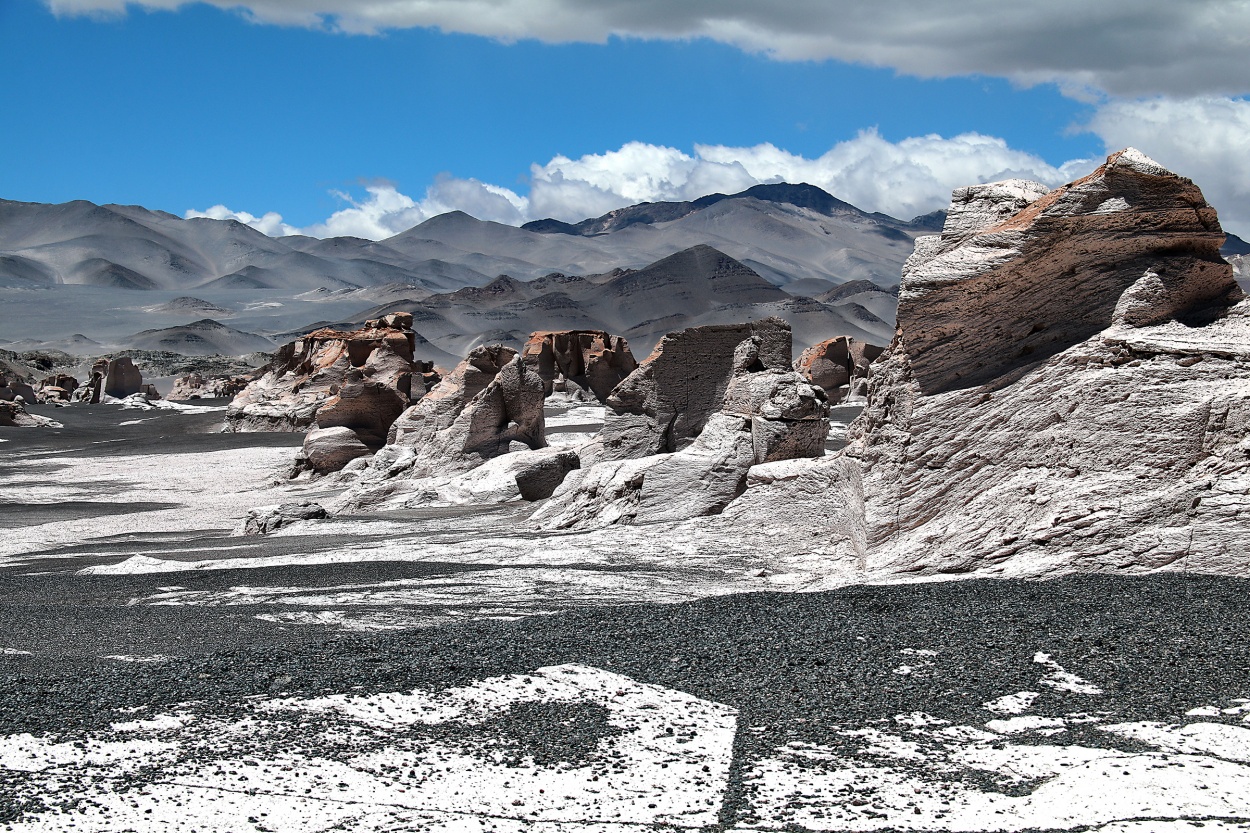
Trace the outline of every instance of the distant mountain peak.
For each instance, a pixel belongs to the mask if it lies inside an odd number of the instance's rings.
[[[577,236],[594,236],[615,232],[634,225],[662,223],[679,219],[725,201],[751,199],[801,208],[831,217],[845,215],[869,217],[899,226],[907,226],[906,222],[883,215],[871,215],[809,183],[771,183],[752,186],[744,191],[729,195],[718,193],[710,194],[692,201],[670,202],[644,202],[611,211],[599,217],[583,220],[577,223],[569,223],[549,218],[533,221],[522,226],[526,230],[543,234],[565,234]]]

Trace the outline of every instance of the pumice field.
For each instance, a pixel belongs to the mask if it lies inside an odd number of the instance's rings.
[[[591,4],[556,0],[0,0],[0,194],[0,833],[1250,833],[1250,76],[1245,72],[1250,8],[1232,0],[1006,4],[974,0]]]
[[[4,409],[0,786],[5,830],[900,830],[1238,830],[1250,828],[1250,652],[1246,634],[1250,318],[1215,215],[1192,184],[1130,148],[1058,191],[1018,179],[956,190],[940,233],[920,237],[902,271],[895,336],[883,347],[839,335],[796,352],[792,324],[778,316],[673,330],[640,362],[625,337],[598,330],[535,330],[520,348],[483,344],[451,368],[421,357],[413,313],[384,311],[355,329],[316,328],[246,373],[192,372],[151,384],[128,356],[96,361],[84,383],[66,373],[9,381]]]

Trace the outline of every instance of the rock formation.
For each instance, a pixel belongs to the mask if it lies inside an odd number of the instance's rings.
[[[8,378],[0,377],[0,401],[15,401],[19,396],[26,402],[33,402],[37,399],[35,392],[31,385],[19,378]]]
[[[425,380],[432,367],[412,359],[415,335],[411,329],[412,314],[397,313],[367,322],[362,329],[346,333],[330,329],[318,330],[280,349],[262,375],[237,394],[226,414],[227,431],[306,431],[316,423],[323,428],[333,424],[361,430],[363,439],[378,437],[377,444],[385,437],[387,426],[380,429],[376,422],[387,411],[399,412],[426,393]],[[360,401],[361,425],[351,424],[347,415],[353,411],[353,404],[343,404],[342,399],[356,400],[362,395],[372,397],[379,387],[394,393],[382,398],[398,403],[398,407],[375,407]],[[325,424],[317,423],[320,410],[337,397],[338,420]]]
[[[37,394],[38,401],[49,402],[58,402],[62,403],[71,401],[74,393],[80,385],[74,376],[66,374],[53,374],[43,379]]]
[[[717,411],[703,419],[702,429],[694,441],[675,453],[657,453],[633,459],[601,459],[592,466],[571,474],[551,500],[534,514],[533,520],[544,528],[555,529],[608,525],[616,523],[670,522],[719,513],[745,490],[749,471],[755,465],[789,459],[822,456],[829,427],[826,394],[792,370],[776,368],[789,366],[789,331],[768,323],[722,356],[701,350],[710,367],[719,367],[727,357],[730,376]],[[667,344],[700,343],[695,332],[685,331],[665,338],[657,352]],[[787,350],[781,355],[778,345],[784,342]]]
[[[307,501],[284,504],[276,507],[267,507],[255,509],[249,512],[244,525],[244,535],[266,534],[302,521],[323,519],[328,516],[327,511],[317,503]]]
[[[866,411],[852,427],[848,456],[862,468],[862,492],[840,498],[865,505],[862,532],[869,570],[880,573],[1041,575],[1078,570],[1139,572],[1163,569],[1245,572],[1246,509],[1250,486],[1250,312],[1218,250],[1224,235],[1198,188],[1131,149],[1114,155],[1091,175],[1020,206],[1042,186],[990,185],[956,191],[956,202],[982,202],[979,211],[952,211],[940,238],[919,241],[903,275],[897,337],[874,367]]]
[[[38,427],[63,428],[62,424],[43,416],[26,412],[24,396],[18,395],[11,400],[0,399],[0,427]]]
[[[1205,305],[1226,306],[1238,291],[1218,250],[1224,239],[1215,213],[1192,182],[1172,174],[1131,148],[1113,156],[1093,174],[1050,193],[1043,186],[1013,181],[958,190],[941,236],[920,239],[905,267],[898,312],[903,349],[911,360],[915,380],[924,394],[979,384],[1056,353],[1114,324],[1144,326],[1163,322],[1182,314],[1199,314]]]
[[[210,398],[233,398],[253,380],[245,376],[233,376],[227,375],[206,377],[196,371],[176,378],[170,394],[165,398],[176,401],[183,401]]]
[[[776,317],[746,324],[699,326],[666,335],[646,360],[611,392],[606,401],[607,409],[604,426],[596,442],[582,451],[582,466],[599,461],[632,459],[679,450],[695,441],[710,417],[720,411],[728,388],[735,375],[735,349],[747,339],[756,338],[755,354],[750,369],[790,370],[792,341],[789,325]]]
[[[844,336],[840,336],[820,342],[806,349],[794,363],[794,369],[810,382],[822,388],[826,393],[831,404],[838,404],[853,398],[862,398],[866,393],[870,364],[884,352],[884,348]]]
[[[102,384],[102,391],[103,395],[118,399],[122,399],[142,391],[143,385],[142,375],[129,357],[123,356],[108,361],[104,374]]]
[[[588,330],[540,331],[532,334],[522,349],[522,361],[543,380],[548,397],[556,390],[567,393],[574,393],[578,390],[587,390],[600,402],[605,401],[612,390],[638,366],[625,339],[602,331]]]
[[[546,446],[543,409],[544,381],[526,366],[514,350],[498,345],[478,347],[418,403],[407,409],[391,426],[388,444],[369,461],[368,469],[360,474],[360,485],[346,502],[351,507],[374,505],[407,488],[405,481],[467,472],[492,459],[514,452],[542,449]]]

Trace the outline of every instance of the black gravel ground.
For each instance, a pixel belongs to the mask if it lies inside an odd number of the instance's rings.
[[[512,621],[451,621],[439,627],[349,635],[316,626],[279,625],[255,618],[271,606],[161,607],[130,603],[170,585],[225,589],[238,584],[313,587],[440,575],[465,576],[490,565],[375,563],[126,576],[80,576],[50,566],[51,572],[32,572],[32,562],[0,569],[0,646],[32,653],[0,655],[0,734],[49,733],[68,741],[105,729],[121,709],[192,703],[205,714],[241,715],[247,697],[440,689],[567,662],[588,665],[733,706],[741,713],[734,762],[719,830],[751,819],[749,787],[741,777],[746,766],[792,740],[842,747],[852,742],[839,729],[890,722],[895,714],[921,711],[957,723],[984,724],[983,703],[1007,693],[1039,689],[1038,651],[1105,690],[1096,705],[1106,721],[1192,722],[1185,713],[1196,706],[1250,697],[1250,580],[1185,575],[1072,577],[1046,582],[972,580],[913,585],[858,587],[817,594],[745,594],[682,604],[585,609]],[[539,760],[569,760],[586,755],[611,728],[595,708],[520,704],[492,725],[500,749]],[[126,438],[129,449],[180,450],[250,444],[295,444],[290,435],[160,434]],[[22,774],[0,777],[0,824],[43,806],[22,791]],[[1043,687],[1031,713],[1058,716],[1091,709],[1090,698]],[[92,423],[39,439],[52,454],[90,446],[102,428]],[[1074,724],[1059,742],[1132,749],[1128,741]],[[896,675],[905,648],[938,651],[922,674]],[[134,664],[105,659],[108,654],[172,656],[168,663]],[[293,745],[320,735],[315,720],[288,727]],[[1021,790],[985,774],[965,776],[986,790]],[[215,419],[183,415],[182,429],[210,428]],[[298,537],[281,545],[299,548]]]
[[[0,734],[53,732],[66,740],[105,728],[121,709],[199,701],[201,709],[228,716],[252,695],[392,692],[420,687],[435,690],[554,664],[578,662],[734,706],[751,732],[739,731],[723,826],[749,818],[749,801],[741,777],[742,767],[794,739],[840,747],[852,742],[838,730],[919,710],[958,723],[984,723],[983,703],[1006,693],[1039,688],[1034,652],[1046,651],[1060,664],[1106,690],[1096,703],[1107,721],[1192,722],[1184,713],[1195,706],[1250,696],[1247,581],[1196,576],[1076,577],[1042,583],[985,580],[904,586],[861,587],[810,595],[748,594],[677,605],[586,610],[510,622],[472,621],[435,628],[364,635],[339,635],[314,627],[280,627],[251,618],[259,609],[124,607],[123,598],[151,589],[169,577],[91,578],[9,575],[0,581],[0,629],[33,655],[0,657]],[[498,725],[500,743],[544,760],[591,747],[603,731],[602,716],[517,714]],[[1090,709],[1090,698],[1045,688],[1032,713],[1058,716]],[[892,673],[905,647],[938,650],[927,673],[903,676]],[[1074,726],[1062,742],[1133,749],[1114,736]],[[102,653],[170,653],[181,657],[174,662],[137,666],[99,658]],[[984,774],[978,787],[1013,790]],[[428,570],[460,568],[425,564]]]

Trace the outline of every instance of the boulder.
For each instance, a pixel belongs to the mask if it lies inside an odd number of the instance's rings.
[[[103,374],[102,391],[103,395],[118,399],[122,399],[142,391],[143,387],[142,375],[129,357],[123,356],[109,360]]]
[[[45,399],[49,398],[47,392],[55,387],[57,393],[53,398],[64,400],[68,400],[79,386],[79,382],[74,376],[66,374],[54,374],[41,381],[40,393]]]
[[[425,374],[433,371],[431,365],[413,361],[415,335],[410,328],[411,314],[398,313],[368,322],[358,330],[347,332],[326,328],[314,332],[281,348],[259,376],[236,395],[226,413],[226,431],[307,431],[317,422],[318,412],[350,382],[364,381],[378,384],[397,392],[404,406],[425,394]],[[374,430],[368,425],[366,433]]]
[[[1042,576],[1075,571],[1141,572],[1183,570],[1249,574],[1244,548],[1250,479],[1250,302],[1232,303],[1241,296],[1230,269],[1216,254],[1224,233],[1197,187],[1131,149],[1114,155],[1093,174],[1023,205],[1009,192],[1005,211],[981,210],[988,228],[964,227],[918,246],[903,275],[897,337],[873,370],[865,412],[851,427],[847,457],[861,467],[860,494],[830,495],[833,502],[863,503],[866,567],[875,574]]]
[[[11,400],[0,399],[0,427],[35,427],[62,428],[63,424],[42,416],[28,413],[25,407],[24,397],[20,395]]]
[[[839,336],[821,342],[808,348],[795,360],[794,369],[810,382],[821,387],[826,393],[831,404],[839,404],[852,398],[861,397],[866,393],[866,385],[871,363],[883,353],[885,348],[845,336]]]
[[[580,460],[576,452],[571,450],[563,450],[536,459],[531,463],[515,473],[514,478],[520,495],[524,500],[533,501],[547,499],[562,484],[568,473],[580,468]]]
[[[373,450],[368,447],[351,428],[340,426],[313,429],[305,435],[303,446],[303,460],[309,469],[318,474],[326,474],[342,470],[351,460],[373,454]]]
[[[582,452],[583,466],[599,461],[631,459],[683,449],[698,437],[710,417],[720,411],[728,387],[737,370],[790,369],[792,342],[789,325],[781,319],[770,318],[746,324],[698,326],[664,336],[647,359],[608,395],[604,426],[595,442]],[[735,349],[753,336],[756,341],[746,367],[742,357],[735,358]]]
[[[21,397],[23,401],[28,403],[36,401],[36,395],[32,386],[23,380],[14,378],[8,379],[0,378],[0,400],[7,401],[14,401],[17,397]]]
[[[532,333],[522,350],[522,361],[543,380],[548,397],[555,391],[558,382],[566,393],[570,383],[581,389],[590,391],[599,402],[605,401],[612,390],[638,366],[625,339],[602,331],[586,330],[569,330],[565,331],[541,331]]]
[[[304,501],[284,504],[276,507],[266,507],[250,510],[245,521],[244,535],[266,534],[302,521],[328,518],[328,512],[317,503]]]

